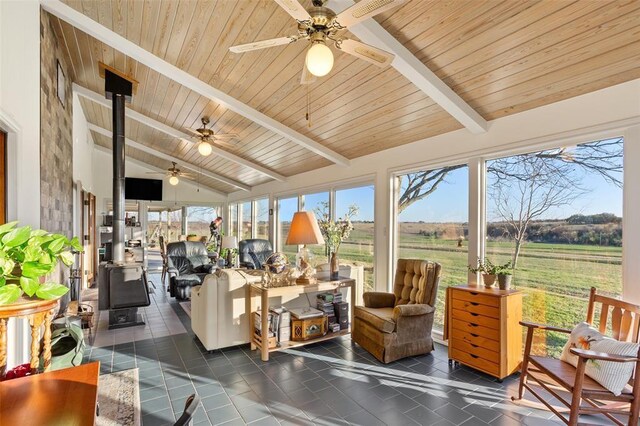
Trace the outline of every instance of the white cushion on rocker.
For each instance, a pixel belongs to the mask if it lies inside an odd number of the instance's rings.
[[[569,349],[574,348],[625,356],[637,356],[640,345],[636,343],[622,342],[604,335],[587,323],[582,321],[572,331],[569,340],[566,344],[561,355],[561,360],[577,367],[578,356],[571,353]],[[585,367],[585,374],[593,379],[617,396],[620,395],[625,386],[629,381],[636,362],[617,362],[597,360],[588,360]]]

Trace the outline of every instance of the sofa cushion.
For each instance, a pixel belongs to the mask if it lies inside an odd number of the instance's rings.
[[[354,316],[366,322],[375,328],[385,333],[391,333],[395,331],[396,324],[393,318],[393,308],[369,308],[360,306],[356,306],[354,312]]]
[[[188,258],[191,263],[193,269],[196,269],[204,265],[208,265],[211,264],[209,257],[206,255],[197,254],[199,255],[195,255],[188,257]]]
[[[187,274],[183,275],[175,276],[175,282],[177,287],[190,287],[198,285],[202,283],[203,278],[205,274]]]

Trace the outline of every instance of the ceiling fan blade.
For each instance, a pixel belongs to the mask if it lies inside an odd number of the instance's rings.
[[[337,47],[346,53],[350,54],[360,59],[362,59],[382,68],[388,66],[396,56],[385,51],[358,41],[347,39],[343,39],[336,44]]]
[[[214,144],[215,145],[222,148],[227,148],[228,150],[232,150],[237,148],[237,146],[233,143],[223,140],[216,140]]]
[[[301,75],[300,84],[305,85],[310,84],[316,81],[317,79],[315,75],[311,74],[308,70],[308,69],[305,63],[303,66]]]
[[[296,0],[273,0],[291,16],[298,21],[310,21],[312,18],[303,6]]]
[[[194,135],[194,137],[200,137],[201,135],[196,129],[192,128],[186,128],[186,130],[190,133]]]
[[[233,133],[221,134],[216,133],[213,135],[214,139],[235,139],[239,137],[237,134]]]
[[[289,44],[298,40],[297,37],[292,36],[290,37],[283,37],[271,39],[249,43],[240,45],[232,46],[228,49],[232,52],[236,53],[240,53],[272,47]]]
[[[393,8],[405,2],[407,0],[361,0],[336,16],[334,22],[338,23],[340,27],[348,27],[358,23],[366,19]]]

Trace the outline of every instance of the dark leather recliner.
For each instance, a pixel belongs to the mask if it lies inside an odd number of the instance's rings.
[[[273,253],[273,248],[271,243],[269,240],[259,239],[247,239],[239,242],[239,260],[240,266],[249,269],[262,269],[264,263]]]
[[[168,272],[170,278],[169,287],[170,295],[182,300],[190,299],[192,286],[201,285],[205,276],[213,272],[218,267],[210,262],[205,245],[200,242],[193,242],[185,241],[169,243],[166,249]]]

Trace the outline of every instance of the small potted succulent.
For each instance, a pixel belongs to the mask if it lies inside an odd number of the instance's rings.
[[[496,280],[497,266],[492,263],[488,258],[484,258],[484,260],[478,258],[477,266],[468,265],[469,271],[475,274],[480,273],[482,274],[482,279],[485,287],[490,288],[493,286]]]
[[[11,222],[0,226],[0,305],[9,305],[17,302],[21,299],[31,300],[35,299],[46,300],[58,299],[69,291],[68,287],[60,283],[51,282],[46,280],[46,276],[53,272],[60,261],[70,267],[74,262],[74,256],[73,251],[82,252],[82,247],[77,237],[69,239],[63,235],[50,233],[43,230],[34,230],[29,226],[17,227],[17,222]]]

